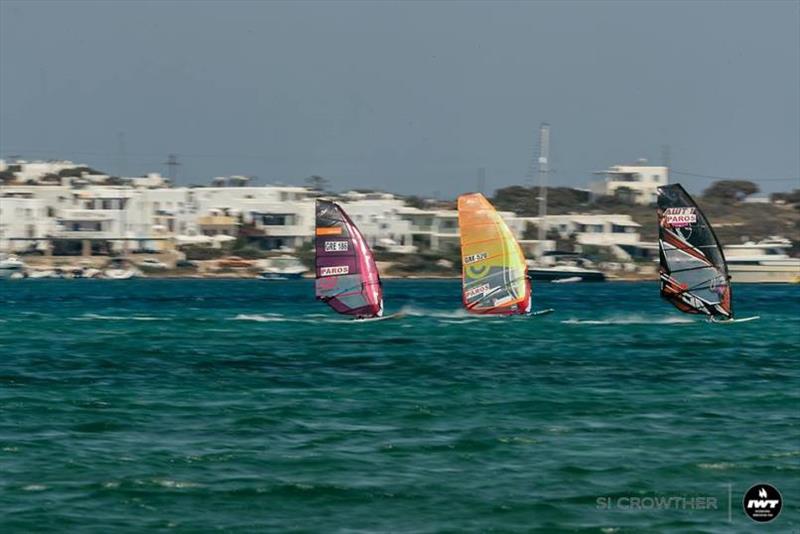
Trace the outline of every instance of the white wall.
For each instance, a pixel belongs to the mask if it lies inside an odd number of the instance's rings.
[[[341,205],[365,237],[371,246],[380,245],[393,242],[398,246],[412,246],[411,222],[400,218],[399,211],[406,206],[402,200],[394,198],[389,195],[388,198],[370,198],[365,195],[361,198],[341,202]]]
[[[16,241],[9,238],[45,238],[51,230],[51,220],[47,218],[47,211],[42,199],[14,197],[6,197],[0,196],[0,250],[7,251],[18,251],[30,248],[33,242]]]
[[[668,168],[663,166],[625,165],[617,165],[599,173],[603,178],[592,183],[591,189],[594,194],[613,196],[618,189],[626,187],[632,190],[635,196],[635,203],[647,205],[657,202],[657,187],[668,184],[669,179]]]

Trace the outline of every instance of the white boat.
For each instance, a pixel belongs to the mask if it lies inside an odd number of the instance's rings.
[[[81,266],[71,270],[71,277],[75,279],[82,279],[99,278],[103,272],[98,269],[88,266]]]
[[[282,255],[275,257],[266,259],[262,263],[264,267],[259,276],[262,280],[285,280],[302,278],[303,274],[309,271],[296,256]]]
[[[528,275],[535,281],[548,281],[553,282],[557,281],[582,282],[602,282],[606,280],[605,274],[595,268],[591,261],[574,253],[553,251],[548,252],[537,261],[528,260]]]
[[[134,278],[138,275],[136,271],[132,269],[115,269],[107,269],[103,272],[103,276],[108,279],[122,280]]]
[[[30,270],[28,273],[28,278],[33,279],[38,279],[55,278],[56,276],[55,271],[47,269],[38,269],[34,270]]]
[[[794,258],[787,254],[792,245],[790,240],[780,237],[773,236],[758,242],[748,242],[738,245],[730,245],[723,248],[729,272],[734,282],[755,283],[800,283],[800,258]]]
[[[141,275],[141,272],[136,268],[127,260],[123,258],[112,258],[109,262],[106,268],[102,272],[102,276],[108,279],[121,280],[130,279]]]
[[[16,256],[12,255],[2,255],[0,258],[0,279],[11,279],[24,278],[26,275],[26,266],[24,262]]]

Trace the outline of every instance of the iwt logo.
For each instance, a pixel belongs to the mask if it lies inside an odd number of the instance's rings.
[[[780,513],[782,506],[782,498],[780,492],[772,485],[763,483],[752,486],[745,494],[743,501],[744,512],[753,520],[759,522],[768,522],[774,520]]]

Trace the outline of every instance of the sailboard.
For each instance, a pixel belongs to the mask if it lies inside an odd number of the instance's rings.
[[[723,250],[709,222],[692,198],[680,184],[672,184],[658,188],[657,212],[659,225],[660,285],[661,296],[685,313],[706,315],[715,322],[733,320],[731,283]]]
[[[489,201],[479,192],[458,197],[458,212],[461,246],[462,274],[462,302],[467,311],[478,314],[505,315],[528,314],[531,308],[531,288],[524,254],[509,228]]]
[[[372,252],[363,236],[353,222],[339,205],[331,201],[316,200],[315,255],[316,278],[315,285],[316,298],[326,303],[336,312],[358,319],[378,318],[383,316],[383,296],[382,285]]]
[[[731,319],[719,320],[711,319],[711,322],[718,323],[730,324],[737,323],[747,322],[760,319],[760,316],[750,316],[750,317]]]
[[[360,323],[367,323],[383,321],[405,317],[406,313],[398,312],[393,314],[371,317],[367,318],[363,318],[358,321]]]

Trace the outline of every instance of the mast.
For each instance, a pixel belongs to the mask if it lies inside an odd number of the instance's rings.
[[[540,127],[538,168],[539,184],[539,214],[538,237],[541,248],[546,237],[547,231],[546,223],[547,221],[547,192],[549,168],[550,125],[547,123],[542,123]]]

